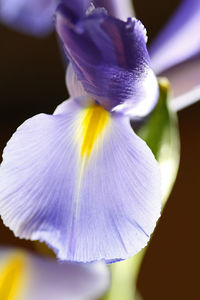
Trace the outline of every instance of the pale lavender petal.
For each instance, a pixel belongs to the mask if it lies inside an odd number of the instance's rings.
[[[200,0],[183,0],[180,6],[166,26],[151,45],[149,50],[152,63],[154,71],[158,74],[173,66],[186,60],[199,53],[200,53],[200,35],[199,31],[200,25]]]
[[[133,115],[146,115],[155,105],[158,97],[158,87],[157,82],[151,67],[150,61],[146,47],[146,32],[144,27],[137,19],[130,19],[126,22],[118,20],[106,14],[104,10],[98,9],[93,11],[86,18],[74,16],[66,3],[58,6],[56,17],[56,28],[59,35],[64,44],[67,55],[72,64],[78,79],[87,93],[107,110],[114,110]]]
[[[109,271],[103,263],[84,264],[60,263],[52,259],[31,254],[24,250],[12,248],[8,248],[0,247],[0,295],[5,299],[36,300],[56,300],[87,300],[96,299],[105,292],[109,285]],[[10,298],[12,295],[16,298]],[[8,298],[8,292],[10,297]]]
[[[188,92],[173,99],[170,103],[170,107],[173,111],[177,112],[187,107],[200,101],[200,85],[198,86],[197,86],[193,89]]]
[[[44,35],[49,33],[53,28],[53,15],[56,8],[60,0],[0,0],[0,21],[13,28],[14,29],[27,33],[35,35]]]
[[[74,72],[73,67],[71,63],[70,62],[67,68],[66,75],[66,83],[70,96],[74,98],[84,96],[82,95],[86,95],[86,93],[82,85],[81,81],[78,80],[77,77],[76,73]]]
[[[110,114],[88,98],[69,100],[60,105],[53,116],[41,114],[30,119],[23,124],[12,137],[4,151],[2,165],[0,169],[0,212],[5,224],[11,228],[17,236],[44,241],[55,250],[59,259],[85,262],[99,260],[104,260],[109,263],[118,260],[126,259],[139,251],[146,245],[155,226],[160,213],[161,199],[160,173],[157,163],[145,142],[135,135],[130,125],[128,118],[116,113]]]

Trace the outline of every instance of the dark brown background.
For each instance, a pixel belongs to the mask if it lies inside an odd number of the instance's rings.
[[[179,120],[182,150],[179,174],[172,193],[156,229],[143,263],[138,283],[139,288],[145,300],[192,300],[200,299],[199,284],[199,238],[200,218],[199,165],[200,143],[199,124],[200,102],[184,110],[179,113]],[[0,150],[2,150],[10,136],[21,123],[29,117],[40,112],[52,113],[55,107],[67,97],[67,93],[64,81],[64,71],[55,34],[45,39],[39,39],[21,35],[1,26],[0,31],[1,46],[0,57],[0,74],[1,78],[0,101]],[[138,16],[147,28],[150,41],[154,37],[176,7],[180,1],[136,0],[135,5]],[[1,225],[0,240],[2,244],[20,244],[26,247],[32,247],[31,243],[15,239],[12,233]]]

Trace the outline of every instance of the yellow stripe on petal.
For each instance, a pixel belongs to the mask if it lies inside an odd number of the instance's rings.
[[[21,299],[23,298],[19,296],[22,290],[23,281],[24,277],[24,272],[25,262],[24,257],[20,254],[18,253],[13,256],[7,258],[3,266],[1,266],[0,271],[0,299],[5,300],[16,300]]]
[[[80,150],[80,158],[78,174],[77,175],[76,190],[74,198],[74,202],[76,203],[75,216],[75,220],[79,214],[80,205],[80,193],[86,168],[88,161],[97,140],[104,135],[105,129],[107,130],[109,124],[111,120],[110,114],[104,108],[97,104],[91,99],[90,107],[84,108],[78,118],[78,125],[76,135],[76,140]],[[97,146],[101,146],[99,143]]]
[[[81,157],[89,157],[93,148],[94,145],[97,139],[103,131],[109,120],[109,114],[104,108],[96,104],[86,109],[84,112],[83,122],[81,124],[82,137],[83,137],[81,149]]]

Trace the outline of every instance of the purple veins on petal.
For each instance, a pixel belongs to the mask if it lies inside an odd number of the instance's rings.
[[[158,74],[186,60],[191,58],[200,53],[200,36],[199,32],[200,24],[200,0],[183,0],[177,10],[164,28],[155,40],[150,46],[149,50],[152,63],[154,71]]]
[[[144,27],[139,20],[129,18],[127,22],[116,19],[108,15],[105,11],[100,9],[94,10],[88,15],[84,17],[80,17],[74,21],[65,0],[65,4],[58,5],[56,16],[56,29],[63,43],[67,55],[72,64],[74,70],[85,91],[94,99],[102,105],[106,110],[111,111],[117,110],[134,115],[145,115],[153,108],[157,101],[158,91],[157,81],[151,68],[149,56],[146,47],[146,32]]]
[[[86,262],[103,260],[107,263],[128,258],[138,252],[146,245],[153,230],[160,213],[161,200],[160,174],[158,166],[149,148],[131,129],[128,118],[118,113],[109,113],[89,98],[83,97],[64,102],[58,107],[53,115],[40,114],[28,120],[20,126],[9,142],[4,151],[2,164],[0,168],[0,213],[5,224],[12,229],[18,237],[44,241],[57,253],[58,259],[71,261]]]

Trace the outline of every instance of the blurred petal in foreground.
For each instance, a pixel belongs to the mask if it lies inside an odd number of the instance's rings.
[[[47,300],[90,300],[98,297],[105,292],[109,284],[109,271],[103,263],[96,263],[88,265],[65,263],[59,263],[56,261],[49,258],[41,257],[31,254],[24,250],[8,248],[1,247],[0,250],[0,299],[5,300]]]

